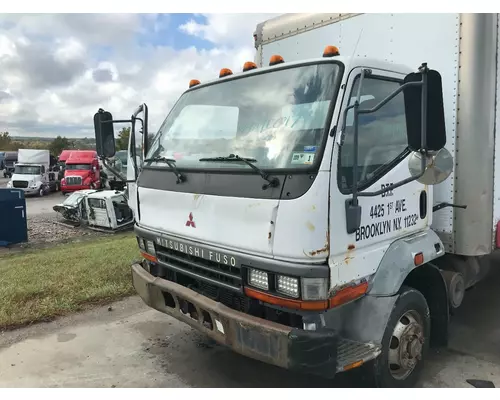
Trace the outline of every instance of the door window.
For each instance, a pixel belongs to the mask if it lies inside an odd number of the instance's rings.
[[[402,92],[374,113],[359,115],[358,124],[358,188],[362,190],[371,185],[383,176],[408,154],[406,121],[403,92]],[[344,193],[351,191],[353,180],[353,157],[354,153],[353,138],[353,110],[350,110],[347,116],[344,142],[340,150],[338,176],[340,190]],[[363,78],[363,84],[361,90],[360,109],[371,109],[393,92],[401,85],[400,81],[384,79],[377,77]],[[351,91],[349,106],[356,100],[360,79],[358,75]]]

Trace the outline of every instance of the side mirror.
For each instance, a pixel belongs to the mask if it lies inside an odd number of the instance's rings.
[[[442,82],[441,76],[438,71],[427,69],[425,63],[421,68],[426,68],[425,72],[420,71],[408,74],[404,80],[404,84],[420,82],[424,79],[424,90],[419,86],[408,86],[404,91],[404,98],[407,130],[408,148],[413,151],[427,150],[432,152],[436,152],[444,148],[446,144],[446,136],[443,95]]]
[[[115,142],[113,120],[111,113],[103,110],[104,109],[100,109],[94,116],[94,124],[96,143],[96,151],[100,157],[111,157],[115,155],[116,150],[115,146]]]
[[[446,148],[443,148],[436,152],[432,152],[425,156],[418,152],[413,152],[408,159],[408,166],[411,176],[416,178],[416,180],[420,183],[428,185],[436,185],[446,180],[450,175],[453,170],[454,164],[453,156],[451,154]],[[425,157],[425,172],[421,175],[422,167],[422,157]]]

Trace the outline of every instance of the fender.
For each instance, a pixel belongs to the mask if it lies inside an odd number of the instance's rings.
[[[445,254],[443,243],[434,231],[428,230],[403,238],[398,239],[391,244],[386,251],[370,283],[367,293],[372,296],[393,296],[398,293],[401,286],[410,273],[419,266],[415,265],[414,258],[416,254],[423,253],[424,264],[429,262]]]
[[[367,295],[358,300],[328,311],[324,316],[326,326],[337,329],[344,338],[365,343],[381,344],[387,322],[398,298],[401,286],[405,284],[421,291],[429,303],[433,328],[431,335],[432,341],[437,344],[446,344],[447,336],[448,318],[447,295],[446,286],[438,268],[429,262],[444,254],[444,247],[439,238],[431,229],[414,235],[396,240],[388,248],[378,267],[370,283]],[[414,256],[421,252],[424,256],[424,265],[414,266]],[[430,289],[434,288],[431,283],[439,284],[444,290],[426,290],[426,284]]]

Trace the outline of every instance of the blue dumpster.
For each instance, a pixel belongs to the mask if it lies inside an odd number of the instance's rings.
[[[26,207],[26,203],[23,190],[17,189],[8,189],[2,188],[0,191],[0,246],[6,246],[12,244],[20,243],[28,241]]]

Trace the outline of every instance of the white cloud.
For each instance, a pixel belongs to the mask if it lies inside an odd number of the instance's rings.
[[[206,18],[206,23],[198,23],[193,19],[178,28],[182,31],[209,41],[218,45],[233,45],[237,46],[242,45],[249,46],[253,45],[253,34],[258,23],[273,17],[278,14],[203,14]]]
[[[147,25],[156,33],[160,28],[160,22],[155,15],[113,14],[63,14],[19,15],[7,14],[0,17],[0,131],[8,130],[12,135],[34,135],[43,134],[73,136],[93,136],[92,115],[101,107],[111,111],[115,118],[127,118],[140,103],[147,102],[150,112],[150,131],[154,133],[182,92],[187,89],[190,79],[208,80],[216,78],[220,69],[226,67],[239,72],[244,62],[254,59],[253,36],[256,25],[275,14],[207,14],[205,23],[189,22],[179,27],[169,27],[212,42],[215,47],[209,50],[199,49],[192,47],[180,50],[144,43],[138,44],[137,35],[144,32]],[[162,18],[161,25],[172,22],[170,18]]]

